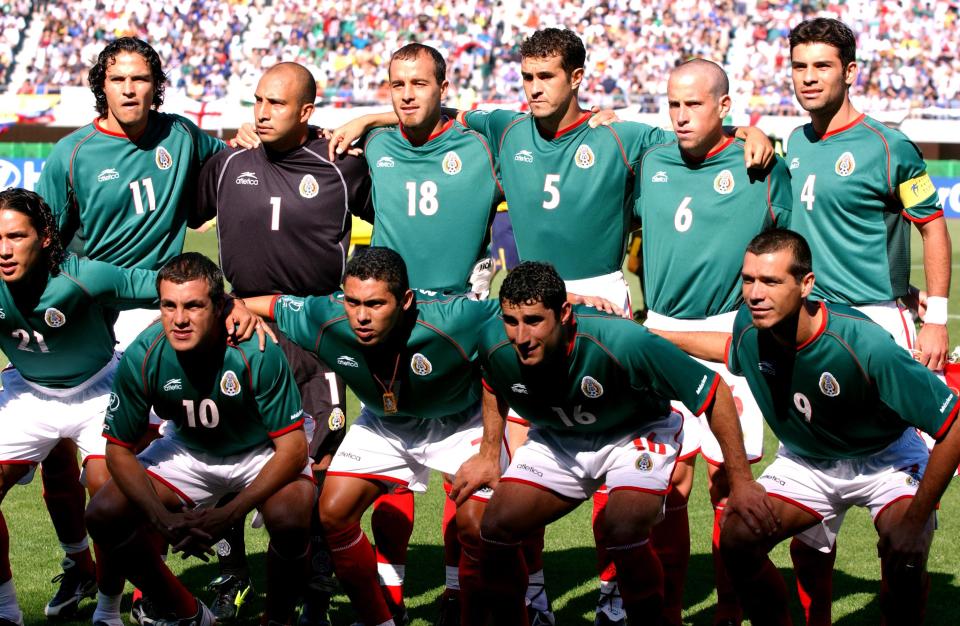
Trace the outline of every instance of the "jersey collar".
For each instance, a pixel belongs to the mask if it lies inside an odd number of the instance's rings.
[[[848,130],[861,123],[865,119],[865,114],[861,113],[858,117],[848,124],[842,127],[825,133],[819,137],[819,141],[822,141],[830,137],[838,134]]]
[[[734,141],[734,137],[728,136],[720,145],[701,157],[695,157],[686,153],[681,150],[681,156],[683,157],[684,161],[693,164],[699,164],[719,154],[732,145]]]
[[[439,130],[431,134],[427,139],[425,143],[426,144],[448,131],[453,125],[456,120],[453,118],[449,118]],[[406,133],[402,124],[399,124],[399,128],[402,136],[410,143],[410,140]]]
[[[557,130],[553,138],[556,139],[574,130],[591,118],[592,114],[591,112],[585,112],[580,118],[573,123],[566,127]]]
[[[96,130],[108,136],[135,141],[141,138],[146,133],[149,128],[149,121],[143,132],[139,135],[135,137],[132,137],[124,133],[111,131],[101,125],[101,118],[95,118],[93,122]]]
[[[819,302],[819,309],[822,313],[822,319],[819,328],[804,342],[796,346],[796,350],[799,351],[810,345],[820,337],[825,331],[827,327],[828,317],[828,311],[823,301]]]

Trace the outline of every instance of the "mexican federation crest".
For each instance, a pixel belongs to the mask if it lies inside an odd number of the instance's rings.
[[[228,370],[223,375],[220,382],[220,388],[222,393],[227,396],[237,396],[241,391],[241,386],[237,376],[232,370]]]
[[[462,169],[462,161],[456,152],[450,150],[444,157],[442,163],[442,169],[445,174],[450,175],[457,175]]]
[[[574,157],[575,164],[578,168],[585,169],[592,167],[595,163],[595,156],[590,146],[586,144],[582,144],[577,150]]]
[[[412,356],[410,364],[412,372],[420,376],[426,376],[432,372],[432,365],[428,359],[421,353],[416,353]]]
[[[342,429],[345,426],[346,422],[345,414],[340,407],[334,407],[328,418],[328,424],[329,430],[334,431]]]
[[[173,159],[170,153],[162,146],[159,146],[155,152],[155,162],[158,168],[162,170],[170,169],[173,165]]]
[[[63,326],[66,322],[65,316],[62,312],[55,308],[52,307],[47,309],[44,314],[44,319],[47,325],[52,328],[58,328]]]
[[[840,387],[839,383],[831,373],[827,372],[823,372],[820,377],[819,382],[819,388],[823,394],[829,397],[837,397],[840,393]]]
[[[842,177],[847,177],[854,173],[856,166],[855,159],[851,152],[848,151],[843,153],[838,159],[835,164],[835,173]]]
[[[305,174],[301,180],[299,186],[299,192],[302,197],[309,199],[311,199],[317,196],[319,192],[319,184],[312,174]]]
[[[726,195],[730,193],[734,190],[735,184],[734,178],[730,170],[724,169],[715,177],[714,184],[714,190],[721,195]]]
[[[602,385],[595,379],[590,376],[584,376],[581,382],[581,390],[585,396],[592,399],[599,398],[604,392]]]

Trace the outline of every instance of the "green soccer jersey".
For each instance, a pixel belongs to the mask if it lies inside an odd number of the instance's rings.
[[[472,267],[486,251],[490,222],[501,195],[492,156],[486,140],[452,120],[422,146],[413,146],[398,126],[379,129],[370,135],[365,145],[365,154],[373,180],[374,225],[371,245],[388,247],[397,251],[406,261],[410,284],[415,287],[453,293],[465,293]]]
[[[68,255],[56,276],[49,276],[42,292],[35,294],[14,294],[6,283],[0,282],[0,348],[24,379],[42,386],[59,389],[75,387],[97,373],[113,358],[115,342],[111,327],[106,320],[105,307],[112,310],[135,308],[156,302],[155,271],[136,269],[124,269],[103,263]]]
[[[622,266],[633,203],[635,168],[643,152],[652,146],[669,140],[674,135],[643,124],[625,121],[590,129],[588,112],[573,125],[559,131],[554,138],[542,138],[532,116],[501,110],[492,112],[470,111],[463,116],[468,126],[484,135],[494,149],[520,259],[551,262],[564,280],[584,279],[619,271]]]
[[[384,355],[361,346],[351,328],[343,309],[342,292],[330,296],[300,298],[288,296],[278,297],[271,308],[280,330],[294,342],[315,353],[351,388],[368,410],[381,417],[434,419],[465,412],[480,400],[479,373],[477,367],[478,329],[488,321],[500,317],[499,304],[495,301],[476,301],[463,297],[433,298],[421,291],[415,308],[395,331],[407,339],[403,346]],[[398,412],[388,416],[384,410],[384,393],[392,391]]]
[[[745,306],[738,312],[726,360],[731,372],[745,377],[766,421],[784,446],[796,454],[818,460],[858,458],[879,452],[901,436],[906,427],[915,426],[938,439],[944,435],[955,418],[959,407],[957,397],[929,370],[912,359],[908,351],[897,345],[887,331],[857,311],[846,306],[821,304],[823,323],[814,336],[798,347],[784,347],[768,332],[761,332],[753,326],[749,309]]]
[[[508,403],[517,414],[539,427],[586,432],[600,432],[613,429],[632,420],[640,429],[644,423],[664,418],[670,411],[670,399],[676,398],[699,414],[709,406],[720,380],[720,376],[698,363],[670,343],[631,320],[596,313],[584,307],[575,307],[576,334],[569,348],[566,361],[557,368],[547,371],[521,366],[515,350],[507,338],[502,321],[493,319],[483,330],[480,357],[485,385]]]
[[[71,242],[71,249],[86,257],[124,267],[159,269],[166,261],[182,252],[188,216],[193,210],[198,174],[203,163],[225,145],[180,116],[153,112],[143,136],[135,140],[107,131],[96,121],[75,131],[57,143],[45,164],[37,189],[50,206],[57,220],[64,242]]]
[[[646,303],[651,311],[674,318],[699,319],[732,311],[741,303],[740,275],[745,247],[754,236],[772,226],[789,227],[791,202],[789,174],[782,160],[777,158],[769,170],[761,172],[744,168],[743,143],[732,139],[698,163],[684,160],[675,141],[655,147],[645,153],[638,169],[635,214],[642,224],[643,232],[642,252]]]
[[[920,150],[901,133],[863,115],[852,124],[819,137],[809,124],[795,130],[789,139],[787,159],[793,179],[793,209],[791,227],[806,238],[811,247],[817,279],[813,293],[816,299],[851,304],[867,304],[892,300],[907,293],[910,269],[910,222],[925,222],[943,215],[936,189],[928,175]]]
[[[280,347],[268,341],[265,350],[261,353],[256,336],[235,346],[224,344],[206,359],[187,353],[178,353],[168,342],[161,323],[157,322],[143,331],[124,353],[115,378],[111,403],[106,415],[103,434],[109,441],[133,448],[147,429],[151,407],[161,419],[168,420],[176,426],[175,435],[188,449],[220,456],[235,455],[264,445],[271,439],[303,426],[304,415],[296,382]]]

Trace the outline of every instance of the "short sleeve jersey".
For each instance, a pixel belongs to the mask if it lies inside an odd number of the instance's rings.
[[[463,116],[467,125],[485,136],[494,150],[521,260],[547,261],[553,264],[564,280],[584,279],[619,271],[623,263],[631,213],[633,209],[635,168],[643,152],[652,146],[669,140],[673,134],[642,124],[625,121],[590,129],[588,113],[550,139],[540,135],[532,115],[501,111],[470,111]]]
[[[373,360],[372,352],[362,347],[353,332],[343,309],[342,292],[326,297],[299,298],[283,296],[276,299],[272,309],[279,328],[293,341],[318,355],[351,388],[368,410],[381,417],[433,419],[461,413],[471,408],[480,398],[479,370],[477,364],[478,327],[499,316],[500,310],[497,301],[476,301],[463,297],[432,298],[422,293],[416,305],[415,315],[408,318],[405,328],[395,331],[405,333],[406,341],[394,362],[392,354],[387,363]],[[398,410],[397,415],[385,415],[383,405],[384,386],[392,389]],[[371,372],[384,372],[378,382]],[[392,384],[390,379],[393,368],[397,373]]]
[[[643,228],[643,264],[646,305],[654,312],[674,318],[699,319],[736,310],[741,302],[740,273],[745,248],[754,236],[772,226],[789,227],[791,203],[789,173],[779,156],[767,171],[747,170],[744,165],[743,143],[731,139],[700,162],[686,161],[675,142],[653,147],[644,154],[638,171],[635,213]]]
[[[584,432],[602,432],[632,421],[641,429],[644,423],[662,419],[670,412],[670,398],[677,398],[700,414],[710,405],[720,376],[698,363],[674,346],[631,320],[589,312],[582,307],[575,307],[576,333],[569,345],[566,363],[548,372],[521,366],[515,350],[508,340],[501,320],[493,320],[484,328],[480,355],[485,385],[510,405],[521,417],[542,428]]]
[[[268,340],[265,350],[260,352],[256,336],[235,346],[224,345],[210,360],[202,360],[193,355],[177,353],[167,341],[162,325],[158,321],[144,330],[125,352],[115,378],[111,403],[106,415],[103,433],[108,440],[132,449],[148,427],[151,406],[159,417],[175,424],[175,436],[190,450],[221,456],[235,455],[264,445],[271,439],[303,426],[304,418],[297,386],[281,349]]]
[[[901,436],[906,427],[914,426],[939,439],[946,433],[955,418],[959,407],[957,397],[930,371],[912,359],[909,353],[898,346],[885,330],[855,310],[845,306],[821,303],[823,323],[814,336],[800,346],[784,347],[771,334],[754,328],[747,306],[742,307],[737,315],[726,361],[731,372],[746,378],[766,420],[783,445],[796,454],[818,460],[858,458],[879,452]]]
[[[303,145],[285,153],[270,152],[265,148],[224,150],[213,157],[201,170],[197,205],[202,218],[217,217],[221,265],[234,290],[241,296],[277,293],[304,295],[333,292],[339,287],[345,265],[352,213],[370,218],[370,182],[364,160],[350,155],[333,163],[327,159],[328,143],[326,139],[310,139]]]
[[[817,279],[813,294],[816,299],[849,304],[866,304],[892,300],[907,293],[910,269],[910,222],[927,222],[943,215],[936,189],[927,173],[919,148],[900,133],[864,115],[851,124],[821,136],[808,124],[795,130],[789,138],[787,160],[793,179],[793,208],[791,227],[806,238],[811,247]]]
[[[115,341],[111,327],[107,322],[105,308],[114,310],[148,305],[156,301],[155,272],[150,270],[126,269],[69,255],[62,264],[57,275],[48,277],[46,286],[39,297],[15,297],[6,283],[0,283],[0,348],[23,378],[39,385],[52,388],[72,388],[85,381],[105,366],[113,356]]]
[[[200,165],[225,145],[179,115],[151,112],[146,132],[136,140],[107,131],[96,121],[75,131],[57,143],[46,162],[38,184],[38,191],[51,207],[65,243],[70,242],[72,250],[83,256],[120,266],[159,269],[166,261],[182,252],[188,217],[193,208]]]
[[[400,127],[388,127],[372,132],[365,144],[365,153],[373,183],[375,218],[371,244],[395,249],[406,261],[410,283],[414,287],[452,293],[465,293],[472,267],[486,251],[491,219],[501,196],[492,156],[487,143],[480,135],[451,120],[422,146],[412,146]]]

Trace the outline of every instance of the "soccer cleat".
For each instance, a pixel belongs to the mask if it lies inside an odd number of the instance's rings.
[[[628,623],[624,615],[618,619],[611,618],[605,611],[598,611],[595,617],[594,626],[627,626]]]
[[[439,603],[440,607],[439,616],[435,626],[460,626],[461,622],[461,607],[458,593],[442,594]]]
[[[556,618],[552,611],[546,610],[538,610],[528,606],[528,617],[530,626],[556,626]]]
[[[210,609],[218,622],[228,622],[236,619],[240,610],[252,588],[250,578],[242,578],[232,575],[216,577],[207,587],[216,593]]]
[[[627,623],[626,614],[623,608],[622,600],[618,586],[614,585],[609,591],[602,591],[598,599],[594,624],[596,626],[625,626]]]
[[[161,618],[160,613],[150,600],[146,597],[141,595],[132,601],[130,613],[130,621],[141,626],[154,626]]]
[[[156,626],[214,626],[217,622],[216,618],[209,608],[196,598],[198,609],[195,615],[188,618],[177,618],[158,620],[154,622]]]
[[[72,560],[65,558],[62,564],[64,568],[62,572],[53,578],[51,582],[60,584],[54,596],[44,608],[44,614],[50,618],[67,618],[73,616],[77,610],[80,602],[84,597],[95,598],[97,591],[97,585],[95,575],[82,571],[74,565]]]

